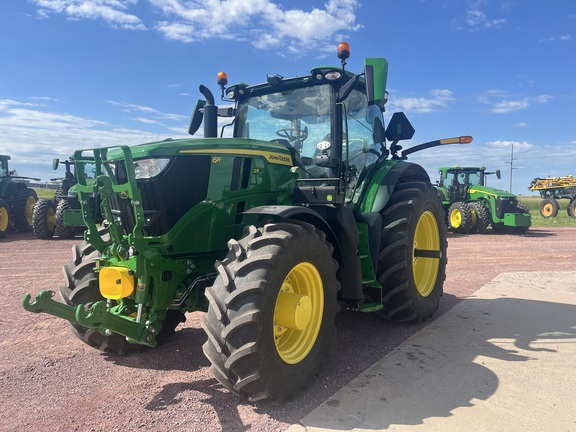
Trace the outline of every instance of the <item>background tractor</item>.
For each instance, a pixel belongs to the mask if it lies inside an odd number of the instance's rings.
[[[37,238],[42,239],[50,239],[55,235],[62,239],[68,239],[72,238],[77,234],[83,232],[85,228],[80,209],[81,208],[75,188],[76,178],[74,171],[71,169],[74,167],[73,158],[62,161],[58,159],[53,159],[53,169],[57,170],[62,163],[65,167],[65,174],[63,178],[53,178],[52,181],[59,181],[59,186],[55,193],[54,199],[41,199],[35,204],[33,215],[33,222],[34,232]]]
[[[560,199],[569,199],[567,210],[569,217],[576,218],[576,179],[570,175],[563,177],[559,177],[537,178],[532,181],[529,190],[539,192],[542,199],[539,209],[540,213],[543,218],[553,218],[557,216],[560,207],[558,201]]]
[[[54,291],[24,296],[22,304],[30,312],[45,312],[69,320],[77,337],[99,349],[122,354],[139,345],[153,347],[170,337],[189,311],[206,311],[201,324],[208,337],[203,349],[215,376],[227,389],[252,401],[266,399],[281,401],[300,393],[315,377],[331,345],[337,311],[341,308],[374,313],[397,322],[427,320],[438,307],[445,277],[447,239],[443,208],[423,167],[403,160],[409,153],[437,145],[471,142],[471,136],[429,142],[400,153],[399,141],[411,138],[415,131],[402,113],[395,113],[385,129],[383,115],[386,93],[387,61],[382,58],[368,58],[362,74],[353,74],[344,69],[350,48],[343,42],[337,51],[342,66],[313,68],[310,74],[289,78],[269,74],[265,83],[250,86],[242,83],[229,86],[224,72],[217,75],[225,106],[217,107],[212,92],[202,84],[199,89],[205,99],[197,101],[188,131],[193,136],[203,123],[204,137],[76,151],[74,157],[78,196],[86,229],[84,242],[73,248],[73,260],[63,268],[67,282],[59,289],[65,304],[53,300]],[[103,220],[99,225],[93,215],[94,202],[99,202]],[[219,132],[218,116],[227,123]],[[87,166],[94,170],[94,177],[87,175]]]
[[[456,166],[439,168],[440,179],[437,183],[437,192],[446,211],[448,227],[455,233],[485,233],[491,225],[495,232],[521,234],[526,232],[531,224],[531,216],[528,207],[523,203],[519,202],[516,196],[505,191],[493,188],[487,186],[486,179],[488,175],[495,174],[500,179],[500,171],[487,172],[485,167],[465,167]]]
[[[38,198],[36,192],[31,188],[29,188],[26,180],[41,180],[34,178],[17,176],[9,170],[8,162],[11,156],[5,155],[0,155],[0,238],[5,236],[11,228],[21,232],[28,232],[32,231],[33,211],[34,206]]]

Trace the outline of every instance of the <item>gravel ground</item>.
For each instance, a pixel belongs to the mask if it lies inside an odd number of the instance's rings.
[[[165,431],[282,431],[299,420],[353,378],[425,325],[392,324],[372,315],[343,311],[337,318],[337,330],[330,355],[316,380],[295,400],[278,406],[265,402],[251,404],[230,393],[213,378],[201,348],[205,338],[200,322],[201,313],[188,314],[188,321],[180,327],[173,341],[163,346],[124,357],[100,353],[76,339],[63,320],[44,314],[27,313],[21,306],[21,299],[27,291],[34,295],[44,289],[56,290],[63,281],[61,267],[69,261],[71,246],[82,240],[35,240],[32,234],[9,233],[0,243],[0,387],[3,393],[0,402],[0,431],[105,431],[144,430]],[[520,271],[574,271],[576,262],[576,228],[536,228],[521,236],[487,234],[467,236],[449,234],[447,277],[438,317],[500,273]]]

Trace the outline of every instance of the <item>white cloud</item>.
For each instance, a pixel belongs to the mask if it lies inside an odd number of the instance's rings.
[[[466,11],[466,15],[464,19],[465,26],[462,26],[459,22],[455,21],[457,28],[461,30],[476,31],[484,29],[497,29],[503,27],[507,21],[502,18],[489,18],[481,8],[482,4],[478,3]]]
[[[476,97],[477,101],[483,104],[491,105],[490,112],[498,114],[503,114],[526,109],[535,103],[542,104],[546,104],[551,101],[554,97],[550,95],[539,95],[532,97],[513,98],[508,92],[498,89],[491,89]]]
[[[85,19],[98,20],[102,20],[114,27],[130,30],[145,30],[146,28],[140,19],[136,16],[127,12],[128,7],[137,4],[137,0],[31,0],[39,7],[38,12],[41,17],[47,18],[52,13],[60,13],[64,14],[71,20],[80,20]]]
[[[115,27],[131,30],[155,29],[167,39],[187,43],[215,38],[245,41],[260,49],[269,49],[284,45],[287,52],[300,52],[314,50],[324,52],[328,43],[333,48],[334,38],[343,39],[342,33],[358,31],[362,26],[356,23],[356,10],[359,6],[359,0],[328,0],[320,7],[309,6],[306,10],[294,8],[290,9],[277,2],[266,0],[148,0],[160,17],[157,21],[147,26],[132,10],[136,10],[137,0],[32,0],[38,7],[38,14],[45,18],[54,13],[64,14],[71,20],[91,19],[104,21]]]
[[[491,147],[495,149],[504,148],[511,148],[513,145],[515,151],[526,151],[534,149],[534,145],[525,141],[517,141],[499,140],[496,141],[492,141],[485,144],[486,146]]]
[[[75,150],[85,148],[94,148],[121,144],[129,145],[162,140],[173,134],[182,137],[188,136],[185,127],[177,128],[164,128],[167,133],[161,134],[138,129],[121,128],[109,123],[95,119],[50,111],[43,107],[33,103],[5,99],[0,101],[0,153],[10,153],[14,164],[37,164],[39,171],[34,176],[41,177],[45,180],[54,175],[49,171],[51,157],[67,157],[72,155]],[[125,107],[145,108],[139,112],[150,112],[157,116],[163,113],[151,108],[126,105]],[[155,125],[155,119],[141,117],[132,120],[147,124]]]
[[[125,112],[139,112],[148,114],[157,119],[162,119],[176,121],[182,121],[188,118],[187,117],[179,114],[164,113],[156,109],[150,107],[132,104],[123,102],[113,101],[106,101],[111,105],[120,107]]]
[[[530,104],[526,98],[522,100],[518,100],[514,101],[505,100],[495,103],[492,108],[491,111],[498,114],[511,112],[521,110],[528,108]]]
[[[506,100],[500,101],[494,104],[491,110],[494,113],[498,114],[507,113],[520,110],[526,109],[530,106],[532,102],[543,104],[547,103],[554,98],[550,95],[540,95],[533,98],[525,98],[518,100]]]
[[[561,35],[558,37],[551,36],[549,37],[541,38],[540,37],[539,42],[554,42],[558,40],[561,41],[567,41],[571,40],[571,35],[567,34],[563,34],[565,35]]]
[[[429,91],[429,97],[418,97],[420,98],[402,97],[394,98],[391,102],[391,111],[400,111],[422,113],[426,113],[433,112],[446,107],[455,100],[452,91],[445,89],[434,89]]]

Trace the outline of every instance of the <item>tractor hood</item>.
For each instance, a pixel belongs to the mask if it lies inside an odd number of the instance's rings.
[[[273,142],[269,142],[250,139],[238,138],[189,138],[185,139],[172,139],[156,142],[142,144],[130,147],[133,159],[158,158],[168,158],[179,155],[190,154],[200,154],[217,156],[217,155],[261,157],[267,160],[269,163],[293,166],[293,159],[289,151],[284,145]],[[109,158],[121,157],[122,153],[119,149],[109,151]]]
[[[490,195],[494,197],[507,198],[516,198],[516,195],[510,193],[506,191],[490,187],[477,185],[470,186],[469,192],[472,196],[476,195]]]

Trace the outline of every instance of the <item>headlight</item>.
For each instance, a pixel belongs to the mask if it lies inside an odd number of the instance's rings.
[[[170,160],[169,158],[152,158],[148,159],[143,159],[134,161],[134,170],[136,179],[146,179],[154,177],[158,175],[165,169],[168,164]]]

